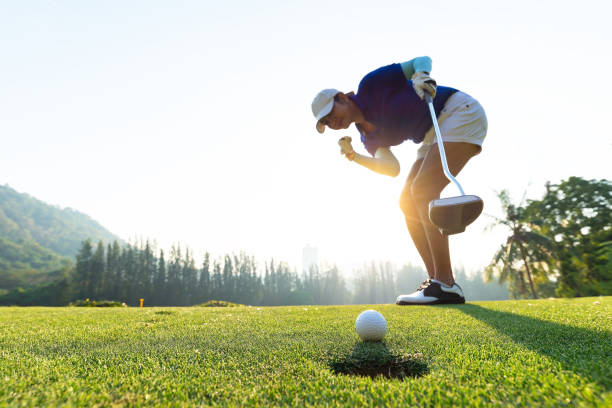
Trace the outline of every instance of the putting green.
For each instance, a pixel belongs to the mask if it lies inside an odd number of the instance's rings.
[[[0,406],[112,406],[190,406],[194,405],[247,406],[468,406],[551,406],[612,406],[612,297],[592,298],[468,303],[464,305],[403,307],[393,305],[205,308],[0,308]],[[362,310],[373,308],[385,315],[389,330],[382,344],[362,344],[354,330],[354,320]],[[375,377],[339,374],[337,368],[363,367],[366,374],[371,367],[388,363],[419,371],[416,375]]]

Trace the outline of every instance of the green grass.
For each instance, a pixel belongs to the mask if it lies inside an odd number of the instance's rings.
[[[612,407],[612,297],[565,300],[556,299],[533,301],[477,302],[459,306],[402,307],[391,305],[323,307],[151,308],[0,308],[0,406],[140,406],[147,405],[182,406],[202,405],[243,406],[409,406],[448,407],[453,406]],[[401,379],[336,374],[332,368],[356,360],[375,365],[376,356],[417,356],[423,375]],[[362,310],[373,307],[385,315],[390,329],[383,344],[363,344],[354,332],[354,320]]]

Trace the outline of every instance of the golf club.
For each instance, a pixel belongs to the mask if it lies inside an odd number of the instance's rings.
[[[432,200],[429,205],[429,217],[432,223],[438,227],[443,235],[450,235],[464,232],[466,227],[474,221],[481,213],[483,209],[483,201],[480,197],[473,195],[465,195],[464,191],[459,183],[451,173],[448,167],[442,138],[434,108],[431,95],[425,92],[425,100],[428,105],[436,135],[439,150],[443,169],[446,177],[457,186],[460,192],[461,196],[451,197]]]

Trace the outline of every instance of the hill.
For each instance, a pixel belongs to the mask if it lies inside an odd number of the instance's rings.
[[[58,269],[67,260],[72,260],[78,251],[82,241],[89,238],[93,241],[111,242],[120,239],[111,233],[90,217],[72,209],[50,205],[27,194],[19,193],[7,185],[0,186],[0,288],[8,289],[25,282],[19,282],[21,277],[26,274],[37,275]]]

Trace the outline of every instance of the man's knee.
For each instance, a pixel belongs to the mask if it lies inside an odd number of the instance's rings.
[[[411,216],[417,214],[417,212],[414,201],[411,194],[411,188],[409,183],[401,193],[399,201],[399,206],[403,213],[407,216]]]
[[[424,177],[418,177],[411,183],[410,190],[410,194],[414,202],[418,205],[422,205],[427,204],[434,199],[439,198],[441,191],[445,186],[439,186],[434,182]]]

